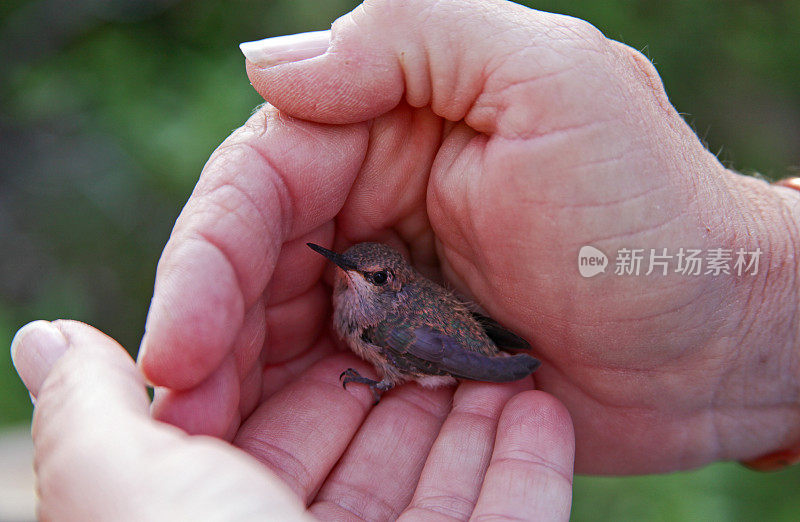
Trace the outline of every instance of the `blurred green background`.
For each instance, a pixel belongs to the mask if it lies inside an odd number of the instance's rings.
[[[237,43],[268,36],[326,28],[357,3],[343,0],[226,1],[126,0],[90,1],[48,0],[26,2],[7,0],[0,4],[0,299],[0,342],[7,347],[16,329],[33,318],[77,318],[99,327],[135,353],[142,332],[159,252],[208,155],[222,139],[245,120],[260,99],[248,85]],[[722,162],[735,169],[773,179],[797,174],[800,161],[800,2],[758,1],[721,2],[712,0],[558,1],[525,2],[532,7],[577,16],[593,23],[607,35],[644,51],[657,65],[673,103]],[[800,518],[800,469],[770,474],[753,473],[735,464],[720,464],[694,472],[652,477],[576,479],[573,516],[575,520],[796,520]],[[31,411],[28,396],[12,369],[7,348],[0,351],[0,427],[28,421]]]

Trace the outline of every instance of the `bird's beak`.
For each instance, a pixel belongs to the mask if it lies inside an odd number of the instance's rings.
[[[343,255],[324,248],[318,245],[311,243],[306,243],[310,248],[327,258],[339,267],[345,271],[353,271],[357,269],[357,266]]]

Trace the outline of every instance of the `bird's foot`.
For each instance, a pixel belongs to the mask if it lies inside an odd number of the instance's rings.
[[[343,388],[346,388],[347,384],[353,382],[368,385],[373,395],[374,400],[374,404],[376,404],[380,401],[381,393],[387,391],[393,387],[393,383],[385,380],[378,381],[361,376],[354,368],[348,368],[339,377],[342,382]]]

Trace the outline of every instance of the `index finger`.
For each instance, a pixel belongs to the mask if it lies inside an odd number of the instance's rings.
[[[283,243],[313,230],[331,220],[342,206],[366,152],[368,132],[366,124],[332,126],[293,119],[265,104],[214,152],[204,168],[199,181],[178,219],[158,264],[155,286],[139,357],[140,368],[153,384],[178,389],[196,386],[217,367],[231,349],[246,312],[262,294],[272,274]]]

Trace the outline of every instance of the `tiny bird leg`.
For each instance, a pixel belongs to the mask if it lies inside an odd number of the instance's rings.
[[[393,384],[387,381],[378,381],[361,376],[358,371],[352,368],[349,368],[340,374],[340,379],[344,388],[346,389],[346,385],[352,382],[368,385],[369,386],[375,400],[374,404],[377,404],[380,400],[380,393],[388,390],[392,388]]]

